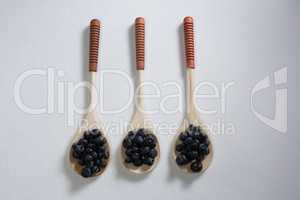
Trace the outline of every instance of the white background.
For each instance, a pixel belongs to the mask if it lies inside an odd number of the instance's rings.
[[[206,1],[153,0],[149,1],[117,1],[113,0],[71,1],[52,0],[46,1],[30,0],[26,1],[0,0],[0,86],[2,93],[0,100],[1,106],[0,183],[0,198],[8,200],[19,199],[146,199],[252,199],[299,199],[300,139],[297,122],[299,123],[299,89],[295,86],[299,73],[299,40],[300,2],[296,0]],[[183,19],[187,14],[195,18],[196,46],[196,74],[197,82],[209,81],[221,89],[222,85],[230,82],[234,83],[226,93],[225,112],[221,111],[221,99],[199,99],[198,103],[201,109],[217,110],[212,114],[203,114],[202,117],[207,124],[215,124],[219,121],[226,126],[233,125],[234,129],[232,135],[225,131],[221,134],[211,133],[215,152],[213,163],[206,173],[200,177],[187,176],[179,172],[170,161],[169,156],[172,135],[157,133],[161,143],[161,160],[158,166],[149,176],[139,177],[128,174],[118,164],[116,155],[122,136],[117,130],[110,130],[107,135],[112,144],[112,162],[106,172],[94,181],[86,181],[70,170],[65,158],[67,147],[76,129],[76,124],[69,127],[67,113],[57,113],[58,102],[56,92],[54,99],[54,112],[36,115],[26,113],[15,103],[14,92],[15,81],[25,71],[33,69],[46,70],[50,67],[65,72],[63,77],[55,76],[55,88],[58,82],[71,82],[75,84],[87,79],[88,22],[93,18],[99,18],[103,25],[101,40],[101,70],[118,69],[134,78],[134,57],[132,43],[132,27],[135,17],[142,16],[146,19],[146,79],[158,84],[161,94],[159,99],[146,101],[153,108],[158,108],[159,101],[175,90],[162,85],[168,81],[175,81],[184,89],[181,24]],[[250,100],[251,90],[257,82],[283,67],[288,67],[288,83],[284,87],[288,87],[288,132],[282,133],[262,123],[251,111]],[[47,83],[45,75],[27,78],[21,89],[22,100],[26,105],[37,108],[47,106]],[[123,79],[108,75],[104,81],[104,92],[101,96],[105,109],[115,109],[126,103],[128,96],[128,86]],[[255,101],[257,110],[271,118],[274,114],[274,87],[256,95]],[[184,115],[184,101],[179,105],[181,110],[172,114],[166,114],[161,110],[152,116],[154,123],[162,122],[179,125]],[[133,112],[133,104],[118,114],[101,113],[101,119],[106,123],[112,123],[120,120],[129,121]],[[74,97],[76,105],[85,105],[84,90],[79,90]],[[178,100],[168,102],[169,109],[178,108]],[[81,115],[75,114],[75,120],[82,119]]]

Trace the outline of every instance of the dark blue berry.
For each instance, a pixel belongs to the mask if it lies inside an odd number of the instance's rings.
[[[184,140],[183,144],[184,142],[184,145],[189,145],[193,143],[193,138],[192,137],[188,137]]]
[[[98,159],[94,161],[96,162],[94,163],[96,167],[97,165],[99,167],[101,165],[101,161],[102,160]]]
[[[88,154],[93,152],[94,150],[91,148],[87,148],[86,150],[86,154],[87,152]]]
[[[135,144],[139,146],[143,145],[144,141],[144,138],[142,136],[138,135],[136,137],[135,135],[134,142]]]
[[[131,156],[132,159],[135,160],[139,159],[140,155],[137,153],[133,153]]]
[[[139,159],[137,159],[133,161],[134,166],[138,167],[142,165],[144,163]]]
[[[90,167],[94,166],[95,162],[94,164],[94,161],[86,161],[85,164],[85,166],[90,168]]]
[[[122,145],[124,148],[128,148],[128,147],[132,146],[132,140],[128,137],[126,137],[123,141]]]
[[[78,145],[79,144],[84,146],[88,144],[88,140],[82,138],[78,141]]]
[[[86,162],[94,160],[93,159],[93,157],[89,154],[87,154],[84,158],[84,159]]]
[[[187,153],[187,157],[189,161],[191,161],[197,158],[198,156],[198,152],[196,151],[191,151]]]
[[[142,156],[143,155],[147,155],[150,151],[151,150],[150,147],[146,146],[142,148],[141,151]]]
[[[132,139],[135,135],[133,131],[129,131],[127,137]]]
[[[134,152],[133,153],[133,149],[127,149],[125,152],[126,155],[130,157],[131,157]]]
[[[144,137],[145,136],[144,129],[142,128],[138,130],[136,134],[137,136],[141,136]]]
[[[145,140],[145,145],[149,146],[150,148],[154,148],[156,145],[156,140],[152,137],[147,137]]]
[[[151,149],[149,153],[149,155],[151,158],[155,158],[157,155],[158,154],[156,149]]]
[[[91,170],[93,174],[99,172],[99,168],[97,166],[93,166],[92,168],[91,166]]]
[[[80,154],[85,150],[83,146],[82,145],[74,144],[72,146],[73,151],[74,151],[79,154]]]
[[[181,154],[179,154],[176,158],[176,162],[179,166],[184,165],[188,163],[188,161],[185,155]]]
[[[179,144],[177,144],[175,148],[176,151],[180,152],[184,149],[184,145],[181,143]]]
[[[95,151],[91,153],[91,155],[93,158],[94,159],[98,157],[98,155]]]
[[[198,162],[196,161],[192,163],[190,167],[193,173],[194,172],[200,172],[202,169],[203,168],[201,162]]]
[[[143,163],[150,166],[153,165],[154,161],[154,159],[152,158],[147,158],[143,160]]]
[[[188,133],[186,132],[182,132],[181,134],[180,132],[179,138],[182,142],[183,141],[188,137]]]
[[[100,136],[101,134],[100,130],[98,129],[93,129],[90,133],[92,138],[96,138]]]
[[[91,169],[86,167],[82,169],[81,175],[84,177],[90,177],[92,174]]]

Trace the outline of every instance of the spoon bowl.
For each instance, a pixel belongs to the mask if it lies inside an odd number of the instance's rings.
[[[172,156],[175,163],[179,168],[181,171],[193,174],[197,174],[200,175],[204,173],[211,163],[213,158],[213,146],[211,142],[211,140],[205,125],[203,123],[198,116],[196,112],[194,112],[190,114],[184,119],[175,136],[173,139],[172,146]],[[209,151],[209,154],[205,156],[204,160],[202,160],[202,169],[199,173],[195,173],[191,170],[190,165],[190,164],[180,166],[176,164],[175,160],[178,155],[176,151],[176,145],[178,145],[180,140],[179,138],[180,134],[188,129],[190,124],[192,124],[195,126],[201,127],[202,133],[208,137],[209,143],[208,147]]]
[[[102,136],[106,138],[100,121],[95,112],[89,112],[85,117],[83,121],[84,123],[75,133],[70,146],[68,150],[69,154],[69,163],[71,167],[75,172],[81,176],[81,171],[82,173],[83,166],[79,164],[77,160],[72,156],[72,145],[76,143],[82,138],[83,138],[86,131],[93,130],[97,129],[101,131],[102,135]],[[107,168],[111,161],[110,157],[105,161],[107,161],[106,165],[98,172],[89,177],[95,177],[101,175]],[[105,147],[108,151],[109,153],[111,150],[111,146],[109,142],[110,141],[106,139],[107,143],[106,141]]]
[[[144,114],[137,110],[133,117],[131,123],[129,127],[130,127],[125,135],[125,136],[122,141],[128,136],[131,131],[136,131],[140,129],[144,129],[145,131],[145,135],[149,135],[150,134],[155,138],[156,144],[155,148],[157,152],[157,158],[156,156],[152,165],[143,165],[138,167],[136,166],[132,163],[127,163],[125,162],[126,154],[126,150],[121,144],[120,151],[120,158],[122,162],[122,165],[129,171],[136,174],[145,174],[151,172],[157,165],[159,161],[160,157],[160,148],[159,144],[158,139],[155,134],[153,128],[149,119],[145,119],[145,118]],[[148,124],[144,124],[147,120]]]

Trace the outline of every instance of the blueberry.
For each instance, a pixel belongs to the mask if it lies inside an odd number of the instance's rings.
[[[199,138],[200,142],[202,143],[206,143],[207,139],[208,141],[208,136],[205,134],[201,133],[200,137]]]
[[[96,159],[98,156],[98,155],[95,151],[91,153],[91,156],[94,158],[92,159]]]
[[[133,149],[127,149],[125,152],[126,155],[130,157],[131,157],[134,152],[133,153]]]
[[[88,140],[92,139],[92,135],[88,132],[90,131],[85,131],[84,134],[84,139]]]
[[[92,143],[88,143],[87,146],[87,148],[94,149],[96,149],[96,145]]]
[[[193,127],[192,130],[193,135],[194,134],[198,132],[199,134],[200,130],[198,127]]]
[[[154,161],[154,159],[152,158],[147,158],[143,160],[143,163],[150,166],[153,165]]]
[[[86,150],[86,154],[87,152],[88,154],[93,152],[94,150],[91,148],[87,148]]]
[[[101,152],[97,153],[97,158],[100,159],[104,158],[104,152]]]
[[[200,153],[198,153],[198,157],[197,155],[196,161],[200,162],[204,160],[205,157],[206,156]]]
[[[200,139],[201,135],[200,132],[196,132],[198,131],[192,133],[193,140],[194,139]]]
[[[209,149],[207,145],[202,143],[202,144],[199,145],[199,152],[200,152],[206,155],[209,154]]]
[[[191,144],[191,149],[194,150],[198,150],[199,144],[199,142],[200,141],[196,140],[192,142],[194,143]]]
[[[188,161],[185,155],[181,154],[179,154],[176,158],[176,162],[179,166],[184,165],[188,163]]]
[[[100,136],[101,134],[100,130],[98,129],[93,129],[90,133],[92,138],[96,138]]]
[[[198,156],[198,152],[196,151],[191,151],[187,153],[187,157],[189,161],[191,161],[197,158]]]
[[[88,144],[88,140],[87,140],[83,138],[82,138],[78,141],[78,145],[79,144],[84,146]]]
[[[176,151],[180,152],[184,149],[184,145],[181,143],[179,144],[177,144],[175,148]]]
[[[101,161],[102,160],[98,159],[96,160],[95,161],[95,166],[100,166],[101,165]]]
[[[133,131],[129,131],[127,137],[132,139],[135,135]]]
[[[91,169],[86,167],[82,169],[81,174],[83,177],[90,177],[92,174]]]
[[[188,137],[188,133],[186,132],[182,132],[181,134],[180,132],[179,138],[182,142],[183,141]]]
[[[145,141],[145,145],[149,146],[150,148],[154,148],[156,146],[156,142],[154,138],[149,136],[150,137],[146,137]]]
[[[138,167],[142,165],[144,163],[139,159],[137,159],[133,161],[134,166]]]
[[[144,141],[144,138],[140,135],[136,135],[134,139],[134,143],[139,146],[143,145]]]
[[[86,162],[94,160],[93,159],[93,158],[90,154],[86,154],[88,155],[85,155],[84,159]]]
[[[138,153],[133,153],[131,156],[132,159],[134,160],[138,160],[140,156]]]
[[[207,148],[206,150],[205,148],[204,154],[207,155],[208,155],[210,151],[209,152],[209,148]]]
[[[95,163],[92,161],[86,161],[85,164],[86,167],[90,167],[94,166]]]
[[[184,145],[189,145],[193,143],[193,138],[189,136],[184,140],[183,144],[184,142]]]
[[[99,168],[97,166],[93,166],[92,168],[91,166],[91,170],[93,174],[99,172]]]
[[[142,156],[143,155],[147,155],[150,151],[150,147],[146,146],[142,148],[141,151]]]
[[[136,134],[137,136],[141,136],[144,137],[145,136],[144,129],[142,128],[138,130]]]
[[[156,157],[158,153],[156,149],[151,149],[149,153],[149,155],[151,158],[155,158]]]
[[[72,146],[73,151],[74,151],[79,154],[83,152],[84,151],[84,147],[82,145],[74,144]]]
[[[102,143],[100,137],[97,137],[91,140],[91,141],[95,146],[99,146],[103,144]]]
[[[133,147],[132,149],[133,153],[139,153],[140,151],[141,150],[137,147]]]
[[[127,137],[123,140],[122,145],[124,148],[128,148],[128,147],[132,146],[132,140],[128,137]]]
[[[201,162],[198,162],[196,161],[192,163],[190,167],[193,173],[194,172],[200,172],[202,169],[203,168]]]
[[[95,151],[98,153],[103,153],[105,151],[105,147],[101,146],[97,147],[96,146]]]

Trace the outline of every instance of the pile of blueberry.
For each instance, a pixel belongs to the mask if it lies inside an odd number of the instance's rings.
[[[81,167],[81,175],[84,177],[90,177],[96,174],[105,168],[108,162],[109,156],[110,156],[107,141],[99,129],[95,129],[91,130],[85,131],[83,137],[77,142],[72,145],[71,154],[72,156]]]
[[[124,153],[124,162],[128,164],[132,164],[136,167],[141,167],[142,165],[151,166],[152,166],[158,154],[156,147],[157,147],[157,141],[156,137],[152,133],[147,130],[143,129],[137,129],[139,130],[130,131],[126,137],[123,141],[122,146],[122,150]]]
[[[178,140],[176,142],[175,151],[176,157],[176,161],[177,165],[181,166],[190,165],[188,166],[192,172],[199,172],[202,170],[203,166],[202,167],[202,162],[209,153],[209,140],[206,134],[204,134],[200,127],[190,124],[189,126],[184,132],[180,133]]]

